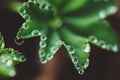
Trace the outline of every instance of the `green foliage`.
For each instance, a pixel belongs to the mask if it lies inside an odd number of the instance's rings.
[[[16,72],[15,71],[14,65],[25,61],[25,57],[19,52],[11,48],[5,48],[5,45],[3,37],[0,35],[0,76],[8,77],[12,77],[15,76]]]
[[[17,38],[22,39],[30,38],[34,37],[41,36],[40,47],[39,53],[40,61],[43,63],[45,63],[53,58],[54,55],[62,45],[64,45],[68,52],[68,54],[73,63],[74,63],[75,67],[81,75],[88,66],[89,62],[90,44],[91,43],[100,47],[107,50],[117,52],[118,50],[118,40],[117,36],[115,32],[112,28],[111,25],[104,19],[108,16],[115,13],[117,10],[116,4],[114,0],[33,0],[35,1],[29,0],[29,1],[25,3],[20,7],[18,11],[21,16],[26,20],[23,24],[19,31],[17,35]]]

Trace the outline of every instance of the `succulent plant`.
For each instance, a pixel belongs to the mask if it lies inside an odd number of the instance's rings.
[[[15,65],[19,63],[24,62],[26,59],[25,58],[21,53],[17,51],[12,48],[5,48],[5,45],[4,40],[2,35],[0,33],[0,75],[4,77],[11,77],[15,76],[16,73],[14,65]]]
[[[39,44],[40,48],[38,53],[39,53],[40,60],[43,64],[47,62],[53,58],[55,54],[62,45],[65,47],[68,52],[68,56],[69,56],[78,72],[82,74],[89,64],[89,54],[91,49],[90,44],[93,44],[103,49],[116,52],[118,51],[118,40],[117,36],[111,25],[104,19],[108,16],[115,13],[117,10],[116,1],[112,0],[30,0],[27,2],[23,3],[23,4],[18,10],[19,14],[25,19],[25,21],[22,25],[22,26],[19,30],[17,36],[18,39],[25,39],[39,36],[41,40]]]

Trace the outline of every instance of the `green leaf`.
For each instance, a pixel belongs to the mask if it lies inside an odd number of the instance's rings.
[[[15,71],[14,65],[20,63],[20,62],[24,62],[26,60],[24,56],[19,52],[11,48],[4,48],[4,46],[0,46],[0,76],[8,77],[12,77],[15,76],[16,72]],[[4,40],[2,36],[0,34],[0,40],[2,44],[4,44]]]
[[[67,3],[62,10],[62,13],[64,13],[68,12],[66,13],[71,12],[79,9],[84,5],[86,5],[84,4],[88,1],[86,0],[67,0]]]
[[[57,32],[55,31],[51,31],[53,32],[49,32],[46,36],[45,34],[41,35],[40,48],[39,55],[42,63],[45,63],[50,60],[54,57],[54,55],[62,45],[63,43],[60,38]],[[48,36],[48,37],[47,38],[47,36]]]
[[[88,30],[88,29],[84,31],[87,31],[89,35],[92,35],[90,36],[89,37],[90,42],[104,49],[105,49],[116,52],[118,51],[118,47],[119,41],[117,40],[119,40],[117,35],[115,31],[107,21],[102,21],[98,22],[96,24],[92,25],[91,24],[91,29]],[[88,36],[87,34],[86,36]]]
[[[93,0],[87,1],[87,4],[83,5],[85,6],[81,8],[83,9],[77,9],[79,10],[70,13],[63,16],[64,22],[67,24],[73,25],[74,27],[82,29],[90,27],[91,24],[93,24],[102,19],[104,19],[108,16],[115,13],[117,11],[117,7],[115,1],[113,0],[108,0],[106,3],[104,0],[96,2]]]
[[[90,50],[90,46],[88,42],[88,39],[84,38],[85,37],[78,36],[74,34],[70,31],[64,28],[62,29],[61,30],[61,34],[62,38],[65,42],[65,46],[68,52],[71,59],[79,73],[83,72],[85,68],[86,69],[88,67],[89,63],[88,57],[89,57]]]
[[[12,65],[9,66],[10,60],[6,63],[6,64],[0,61],[0,74],[1,76],[10,77],[14,77],[16,73],[15,70],[14,66]]]
[[[57,19],[54,19],[54,16],[57,16],[54,14],[56,14],[53,7],[51,7],[51,6],[48,2],[42,1],[42,2],[38,4],[39,3],[28,2],[23,4],[18,10],[18,11],[22,17],[26,20],[23,24],[21,28],[20,28],[18,33],[17,36],[19,38],[24,38],[22,39],[33,37],[39,36],[47,30],[46,28],[47,28],[51,25],[52,25],[51,23],[55,20]]]

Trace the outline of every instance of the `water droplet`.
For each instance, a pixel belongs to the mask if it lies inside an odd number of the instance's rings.
[[[80,64],[76,63],[78,64],[75,64],[75,67],[78,71],[80,68]]]
[[[107,45],[106,44],[104,41],[99,41],[98,44],[99,45],[103,48],[106,48]]]
[[[9,60],[6,62],[6,66],[11,66],[13,62],[11,61],[13,60]]]
[[[26,14],[22,17],[26,20],[29,20],[30,19],[30,15]]]
[[[47,38],[48,37],[44,34],[42,35],[41,36],[41,40],[46,40]]]
[[[85,47],[84,47],[83,51],[87,53],[90,52],[90,47],[89,43],[86,43]]]
[[[67,48],[68,52],[72,54],[75,53],[75,50],[73,46],[67,46]]]
[[[56,53],[58,49],[58,47],[53,47],[49,50],[53,53]]]
[[[116,6],[111,6],[113,7],[108,8],[109,13],[113,14],[118,10]]]
[[[83,75],[84,74],[84,70],[82,70],[78,72],[79,74]]]
[[[18,10],[20,13],[25,14],[26,12],[26,10],[20,7]]]
[[[11,77],[15,76],[16,73],[15,70],[10,69],[9,74]]]
[[[106,15],[104,11],[100,11],[99,13],[99,17],[102,19],[103,19],[107,16]]]
[[[22,62],[26,61],[26,58],[24,56],[20,56],[20,61]]]
[[[52,53],[48,53],[46,56],[48,60],[51,60],[53,58],[53,54]]]
[[[40,46],[41,48],[45,48],[46,46],[47,45],[45,41],[40,41]]]
[[[118,50],[118,45],[114,45],[113,47],[112,45],[112,49],[114,52],[118,52],[119,48]]]
[[[84,65],[84,69],[86,69],[89,65],[89,59],[86,59]]]
[[[98,41],[96,37],[94,36],[89,36],[90,41],[94,42],[92,43],[97,43]]]
[[[40,36],[39,30],[33,30],[31,34],[33,36]]]
[[[30,26],[26,23],[23,23],[23,26],[21,26],[25,29],[28,29],[29,27]]]
[[[47,59],[45,59],[45,56],[44,58],[40,58],[42,64],[43,64],[47,63]]]
[[[22,39],[15,38],[15,40],[14,40],[17,45],[22,45],[24,42],[24,40]]]
[[[74,63],[78,63],[78,59],[76,57],[72,57],[72,60]]]
[[[42,9],[42,10],[46,8],[46,4],[44,3],[42,4],[40,4],[39,8]]]
[[[39,50],[39,56],[41,57],[45,57],[46,55],[45,50],[41,50],[43,49]]]

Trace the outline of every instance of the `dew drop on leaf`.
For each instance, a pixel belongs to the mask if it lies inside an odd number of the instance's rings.
[[[15,76],[16,72],[15,71],[11,69],[9,72],[9,74],[11,77]]]
[[[26,62],[26,58],[24,56],[20,56],[20,61],[24,62],[25,60]]]
[[[79,74],[83,75],[84,74],[84,70],[82,70],[78,72]]]
[[[40,43],[40,47],[43,48],[45,48],[47,44],[46,43],[45,41],[41,41]]]
[[[99,41],[98,44],[99,45],[103,48],[106,48],[106,45],[104,41]]]
[[[31,34],[33,36],[39,36],[40,35],[39,30],[33,30]]]
[[[73,63],[78,63],[78,59],[75,57],[72,58]]]
[[[58,49],[58,47],[51,47],[50,51],[53,53],[55,53]]]
[[[29,27],[30,26],[26,23],[23,23],[23,27],[24,29],[28,29]]]
[[[112,45],[112,49],[114,52],[118,52],[119,48],[118,50],[118,45],[114,45],[113,47]]]
[[[99,13],[99,17],[102,19],[103,19],[107,16],[106,15],[104,11],[100,11]]]
[[[48,60],[51,60],[53,57],[54,56],[50,53],[49,52],[46,56]]]
[[[23,14],[27,13],[26,12],[26,10],[22,8],[19,8],[18,11]]]
[[[92,43],[97,43],[98,40],[97,39],[95,36],[89,36],[90,41],[94,42]]]
[[[116,12],[117,11],[117,7],[115,6],[110,6],[112,7],[108,8],[108,12],[112,14]]]
[[[44,50],[41,49],[39,52],[39,56],[41,57],[45,57],[46,54]]]
[[[67,46],[67,48],[68,52],[72,54],[75,53],[75,50],[73,46]]]
[[[84,65],[84,69],[86,69],[89,65],[89,59],[86,59]]]
[[[87,53],[90,52],[90,46],[87,42],[83,50],[83,51]]]
[[[15,38],[15,40],[14,40],[17,45],[22,45],[24,42],[24,40],[22,39]]]
[[[47,36],[43,34],[42,36],[41,34],[41,40],[46,40],[47,38]]]
[[[30,15],[26,14],[22,17],[26,20],[29,20],[30,19]]]
[[[11,66],[13,62],[11,61],[13,60],[9,60],[6,62],[6,66]]]

